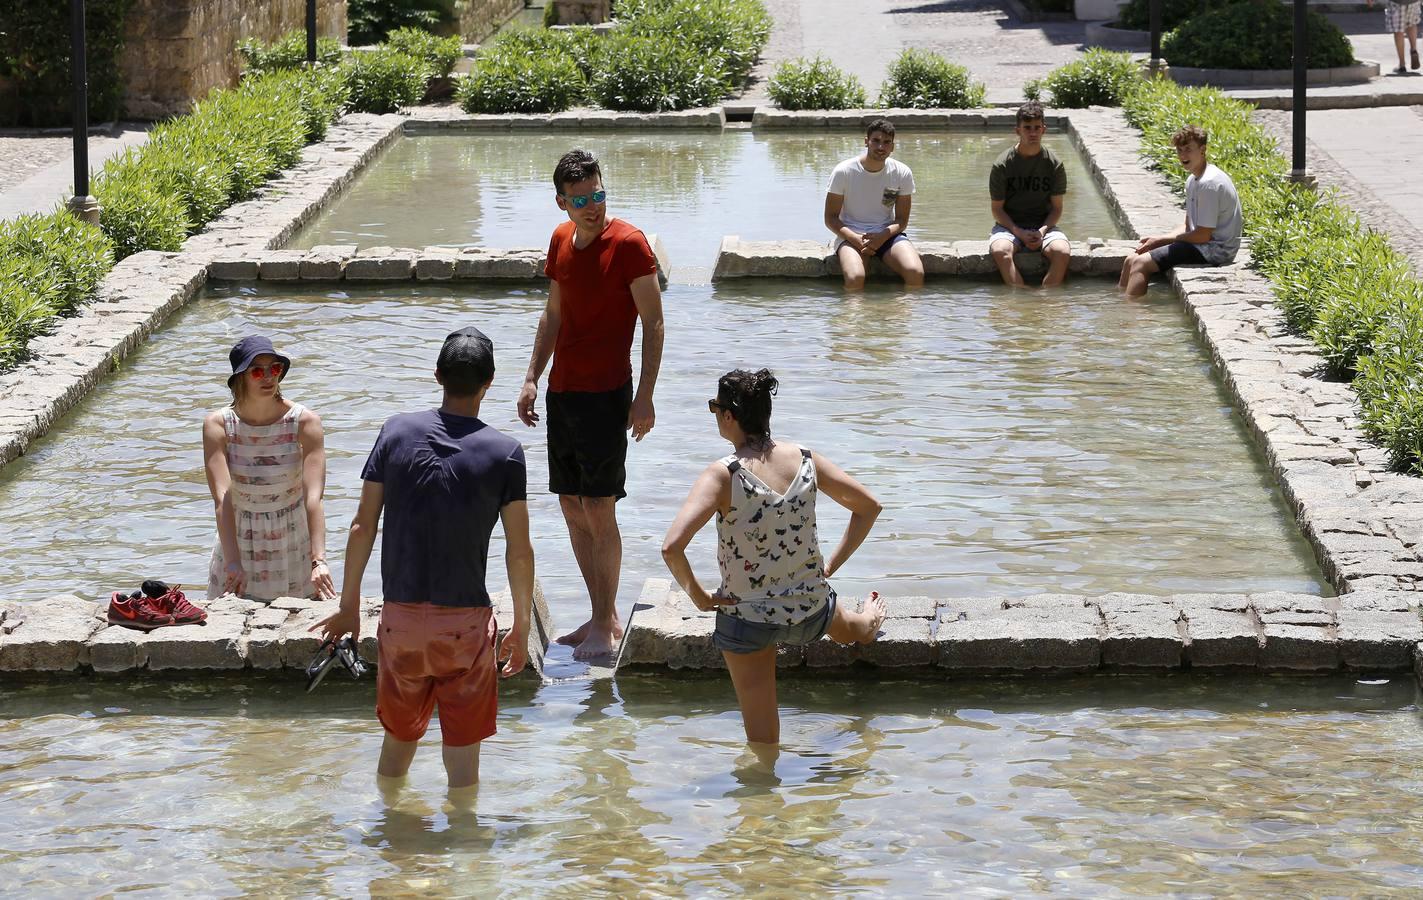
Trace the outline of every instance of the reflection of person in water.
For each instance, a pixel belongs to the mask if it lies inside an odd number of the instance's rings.
[[[717,612],[714,642],[722,652],[735,686],[748,742],[778,744],[779,718],[776,703],[776,655],[778,643],[806,644],[827,635],[842,643],[871,643],[876,637],[886,609],[876,592],[858,613],[841,606],[827,579],[845,563],[867,536],[882,507],[872,494],[832,462],[808,449],[770,436],[771,399],[779,383],[769,371],[735,370],[721,377],[716,397],[708,401],[720,435],[735,447],[734,453],[709,466],[696,482],[665,537],[662,553],[673,575],[700,610]],[[699,585],[684,551],[691,539],[716,514],[721,585],[714,596]],[[822,558],[816,531],[815,504],[819,488],[852,513],[846,532],[827,564]]]

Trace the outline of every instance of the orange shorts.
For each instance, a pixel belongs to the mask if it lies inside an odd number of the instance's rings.
[[[424,735],[438,703],[442,741],[447,746],[468,746],[495,734],[497,713],[496,624],[491,607],[449,607],[426,604],[385,603],[377,629],[378,646],[377,715],[385,730],[398,741],[414,742]]]

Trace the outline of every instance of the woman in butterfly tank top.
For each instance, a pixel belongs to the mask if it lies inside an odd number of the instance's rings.
[[[205,417],[203,431],[204,466],[214,503],[217,534],[210,563],[208,593],[209,601],[228,592],[267,603],[280,597],[328,599],[336,596],[330,569],[326,563],[323,499],[325,476],[324,435],[317,413],[282,397],[280,383],[292,365],[289,358],[277,352],[269,338],[255,334],[239,341],[230,352],[232,404]]]
[[[779,384],[768,369],[753,372],[738,369],[720,377],[716,398],[707,402],[721,436],[732,444],[736,451],[709,466],[696,482],[665,537],[662,554],[674,577],[701,611],[717,610],[714,643],[722,652],[735,687],[748,741],[754,744],[778,744],[779,724],[776,695],[776,652],[779,643],[805,644],[827,636],[842,643],[869,643],[875,639],[885,616],[885,603],[873,592],[860,612],[840,604],[828,580],[862,544],[882,507],[868,490],[822,455],[785,441],[770,438],[771,399]],[[712,595],[700,585],[684,552],[692,537],[715,515],[721,584]],[[827,561],[823,560],[817,539],[815,501],[820,490],[852,513],[845,533]]]

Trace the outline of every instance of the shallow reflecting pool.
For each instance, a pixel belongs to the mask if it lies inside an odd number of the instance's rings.
[[[152,891],[193,896],[520,896],[615,895],[959,896],[1414,896],[1423,878],[1423,785],[1416,776],[1423,736],[1411,678],[1376,687],[1343,680],[1164,678],[898,684],[783,682],[784,752],[770,764],[745,751],[729,682],[623,676],[617,684],[580,682],[505,692],[497,735],[482,748],[483,782],[473,802],[448,803],[435,746],[421,749],[405,792],[382,799],[372,776],[380,739],[370,686],[329,681],[309,696],[294,682],[141,680],[121,689],[83,678],[39,687],[0,686],[0,893],[27,897]]]
[[[661,238],[678,279],[698,280],[686,270],[712,267],[722,235],[737,234],[748,240],[799,239],[830,240],[822,221],[824,198],[834,164],[863,151],[863,135],[853,132],[754,132],[742,129],[607,133],[438,135],[407,137],[395,143],[289,245],[298,248],[344,243],[413,247],[442,244],[472,244],[493,247],[546,247],[553,227],[566,218],[554,203],[551,175],[559,156],[574,146],[583,146],[600,157],[612,213]],[[987,189],[989,167],[1017,138],[1010,132],[913,132],[907,128],[898,137],[895,156],[914,170],[916,193],[909,234],[923,240],[985,239],[992,226]],[[1070,184],[1061,226],[1073,240],[1118,237],[1120,232],[1070,139],[1057,134],[1046,141],[1066,165]]]
[[[1164,292],[1125,303],[1098,281],[1082,281],[1055,293],[1013,292],[991,282],[953,281],[910,296],[886,288],[847,298],[834,284],[805,281],[674,287],[666,294],[668,336],[655,431],[629,451],[629,498],[619,505],[625,549],[621,599],[625,610],[648,577],[666,577],[659,542],[698,471],[726,452],[704,404],[723,370],[770,365],[781,378],[774,431],[828,454],[874,490],[886,508],[869,540],[836,579],[842,595],[1019,596],[1040,592],[1327,591],[1312,554],[1219,387],[1179,305]],[[260,328],[294,359],[285,393],[322,413],[329,447],[328,547],[337,572],[366,454],[386,416],[439,403],[431,373],[441,339],[458,326],[476,323],[494,338],[498,369],[484,418],[527,444],[537,568],[561,627],[581,622],[587,604],[557,505],[546,489],[545,432],[518,424],[513,405],[545,294],[537,288],[401,286],[334,291],[233,288],[204,297],[182,311],[31,451],[0,471],[0,597],[24,600],[75,590],[95,597],[154,576],[203,589],[214,525],[200,458],[201,413],[226,401],[227,351],[238,336]],[[705,578],[715,577],[714,546],[707,528],[690,555]],[[825,541],[836,540],[847,516],[828,502],[821,507]],[[370,566],[366,591],[379,594],[378,566]]]

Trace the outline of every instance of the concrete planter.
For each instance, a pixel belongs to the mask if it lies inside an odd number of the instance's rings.
[[[1114,27],[1105,22],[1089,22],[1085,29],[1084,43],[1090,47],[1099,47],[1114,50],[1137,51],[1148,51],[1150,47],[1150,31],[1120,28]]]
[[[1125,5],[1126,0],[1074,0],[1073,13],[1075,18],[1080,21],[1115,21],[1120,9]]]
[[[1293,84],[1293,71],[1288,69],[1270,70],[1248,70],[1181,67],[1172,65],[1167,72],[1178,85],[1200,85],[1254,87],[1286,87]],[[1361,61],[1352,66],[1307,70],[1307,83],[1311,85],[1345,85],[1366,83],[1381,73],[1379,63],[1370,61]]]

